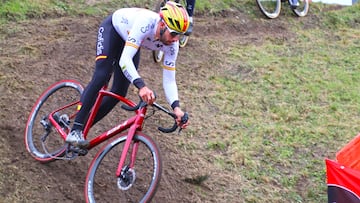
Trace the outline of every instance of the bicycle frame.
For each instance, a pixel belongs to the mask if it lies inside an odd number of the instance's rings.
[[[147,110],[146,106],[135,111],[136,114],[123,122],[117,125],[111,129],[97,136],[89,141],[89,146],[85,149],[90,150],[105,141],[126,130],[129,129],[125,143],[124,148],[121,155],[116,175],[120,176],[126,157],[131,145],[131,143],[136,132],[142,130],[142,125]],[[100,107],[103,97],[108,96],[115,98],[131,107],[135,107],[135,103],[130,100],[126,98],[106,90],[107,86],[104,86],[99,92],[99,93],[92,110],[87,121],[83,132],[84,134],[84,138],[86,138],[95,118],[97,112]],[[76,105],[80,103],[79,101],[67,105],[58,109],[49,114],[49,119],[52,124],[65,141],[67,134],[55,120],[53,116],[55,113],[62,110]],[[133,148],[131,154],[131,161],[129,165],[131,167],[133,167],[137,151],[137,143],[134,143]],[[70,116],[75,117],[76,113]]]

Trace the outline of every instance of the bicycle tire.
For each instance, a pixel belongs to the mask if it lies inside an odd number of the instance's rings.
[[[306,16],[309,10],[309,1],[307,0],[298,0],[299,4],[300,5],[295,8],[291,8],[291,9],[295,15],[299,17],[303,17]]]
[[[154,62],[156,63],[160,63],[163,59],[164,52],[160,50],[154,50],[153,52],[152,50],[153,58]]]
[[[163,57],[163,52],[159,50],[156,50],[152,51],[152,53],[153,59],[155,63],[160,63],[162,61]],[[165,0],[159,0],[159,2],[158,0],[154,6],[154,12],[159,12],[161,7],[164,3],[165,2],[167,1]]]
[[[271,19],[273,19],[279,16],[281,9],[281,0],[256,0],[257,5],[262,14],[268,18]]]
[[[185,35],[181,35],[179,41],[179,47],[182,48],[186,46],[188,42],[189,38],[189,36]]]
[[[153,52],[152,50],[153,59],[155,63],[160,63],[163,59],[164,52],[160,50],[154,50]],[[188,42],[189,38],[189,36],[183,35],[181,35],[179,41],[179,47],[181,48],[185,47]]]
[[[123,179],[116,177],[115,173],[117,169],[123,147],[127,137],[127,134],[122,135],[112,140],[100,150],[91,162],[86,178],[85,186],[85,190],[84,190],[86,202],[99,202],[104,201],[105,197],[113,202],[150,202],[155,194],[161,177],[162,169],[162,164],[159,149],[153,140],[148,136],[137,133],[134,137],[133,142],[139,143],[135,164],[133,168],[129,170],[127,179],[130,183],[122,181]],[[128,164],[130,155],[128,153],[125,164]]]
[[[188,42],[190,36],[186,35],[185,36],[184,34],[180,36],[179,43],[179,47],[182,48],[186,46]],[[175,2],[179,3],[184,6],[186,7],[187,3],[186,0],[175,0]]]
[[[62,137],[50,123],[48,117],[49,113],[64,105],[78,101],[83,91],[83,87],[76,81],[68,80],[64,80],[55,83],[46,89],[40,96],[35,103],[31,111],[27,121],[24,139],[27,151],[38,161],[45,163],[53,161],[60,157],[64,156],[66,149],[66,145]],[[58,112],[64,115],[75,115],[76,107],[68,108]],[[42,140],[47,132],[48,134],[43,142]],[[69,128],[64,126],[64,131],[65,130],[70,130],[65,128]],[[43,143],[44,143],[46,147],[45,149]]]

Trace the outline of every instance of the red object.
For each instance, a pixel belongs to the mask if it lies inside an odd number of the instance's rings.
[[[328,203],[360,203],[360,171],[349,168],[337,162],[332,160],[326,159],[327,187],[328,185]]]
[[[354,138],[346,145],[339,151],[337,152],[336,156],[337,162],[343,165],[356,170],[360,171],[360,133]]]

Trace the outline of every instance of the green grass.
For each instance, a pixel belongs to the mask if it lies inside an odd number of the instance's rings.
[[[3,22],[10,21],[19,21],[27,19],[44,17],[50,15],[55,14],[59,15],[64,14],[69,10],[69,6],[64,3],[61,3],[61,1],[39,0],[14,0],[8,1],[3,2],[0,8],[0,16]]]
[[[358,5],[341,10],[318,15],[325,29],[312,29],[300,30],[301,26],[296,26],[292,29],[297,35],[295,41],[275,41],[271,38],[261,46],[233,44],[225,56],[227,64],[222,66],[229,71],[211,78],[217,92],[210,101],[219,107],[229,128],[233,133],[220,138],[218,142],[208,141],[208,149],[213,150],[223,149],[224,145],[233,152],[230,157],[244,156],[246,165],[238,167],[238,173],[243,174],[247,180],[254,183],[251,193],[243,192],[248,202],[272,202],[276,199],[291,202],[327,202],[325,179],[324,157],[334,158],[335,152],[356,135],[360,130],[359,122],[360,118],[360,43],[360,10]],[[228,163],[229,155],[218,156],[215,163],[221,165],[225,169],[237,170],[233,167],[240,165],[234,161]],[[271,191],[258,186],[273,184]],[[252,197],[253,192],[263,195],[260,197]],[[308,190],[300,186],[312,188]]]
[[[58,0],[4,0],[0,7],[0,24],[4,23],[7,21],[20,21],[35,18],[57,17],[65,15],[81,16],[82,15],[90,15],[101,16],[106,15],[115,8],[135,6],[153,8],[157,0],[151,0],[147,1],[139,0],[123,0],[101,1],[77,0],[72,1]],[[248,11],[252,10],[256,2],[250,1],[239,2],[234,0],[227,0],[223,1],[217,0],[212,0],[208,1],[196,1],[196,15],[202,15],[215,14],[225,10],[235,10]]]
[[[73,1],[55,0],[4,0],[0,7],[0,23],[4,23],[7,21],[18,21],[35,18],[57,17],[65,15],[104,15],[120,5],[127,6],[147,6],[152,7],[154,1],[149,1],[144,4],[144,2],[139,0],[133,1],[128,0],[108,1],[97,1],[75,0]]]

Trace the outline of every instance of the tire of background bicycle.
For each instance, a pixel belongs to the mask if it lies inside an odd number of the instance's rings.
[[[144,134],[137,132],[133,139],[139,141],[145,145],[149,149],[153,155],[154,167],[153,176],[149,187],[146,193],[139,202],[144,203],[150,202],[156,193],[161,177],[162,171],[162,161],[159,148],[152,138]],[[85,198],[87,203],[95,203],[93,187],[94,183],[94,176],[96,175],[97,169],[101,163],[103,159],[113,148],[122,143],[126,141],[127,134],[122,134],[110,141],[100,149],[93,159],[88,170],[86,177],[84,193],[85,193]],[[115,174],[116,169],[110,169]]]
[[[67,87],[75,89],[79,92],[79,98],[82,93],[84,88],[79,82],[71,80],[63,80],[53,84],[46,89],[40,96],[35,103],[31,111],[27,121],[24,139],[26,148],[33,158],[42,163],[46,163],[57,160],[56,157],[60,157],[64,156],[66,148],[64,142],[64,146],[58,147],[60,148],[49,156],[48,154],[42,153],[34,146],[32,129],[34,126],[34,122],[36,118],[39,111],[48,98],[55,93],[59,89]],[[58,132],[53,132],[56,133]]]
[[[303,3],[299,5],[305,4],[304,5],[303,7],[299,7],[292,9],[291,9],[295,15],[299,17],[303,17],[306,16],[309,10],[309,0],[300,0],[298,1],[303,1]]]
[[[179,41],[179,47],[182,48],[186,46],[188,42],[190,36],[182,35],[181,34]],[[185,7],[186,9],[186,0],[173,0],[178,3],[179,3]],[[160,2],[163,1],[165,0],[160,0]],[[159,8],[160,10],[160,7]]]
[[[269,19],[273,19],[278,17],[280,15],[281,7],[281,0],[276,0],[276,9],[273,11],[267,11],[263,5],[261,4],[260,0],[256,0],[256,3],[260,11],[263,15]]]
[[[163,54],[160,58],[158,57],[160,52],[163,52],[159,50],[156,50],[152,51],[152,53],[153,59],[155,63],[160,63],[163,59]],[[183,35],[181,35],[179,41],[179,47],[181,48],[185,47],[188,42],[189,38],[189,36]]]
[[[152,50],[153,59],[155,63],[160,63],[162,61],[163,57],[163,54],[161,58],[158,57],[160,51],[161,52],[160,50],[154,50],[153,52]]]
[[[161,57],[159,60],[158,55],[160,51],[158,50],[154,51],[152,51],[152,53],[153,59],[155,63],[159,63],[163,60],[162,59]],[[161,5],[164,1],[165,1],[167,0],[160,0],[155,2],[157,3],[154,6],[154,12],[159,12]]]
[[[186,46],[188,42],[189,38],[189,36],[183,35],[181,35],[179,41],[179,47],[182,48]]]

